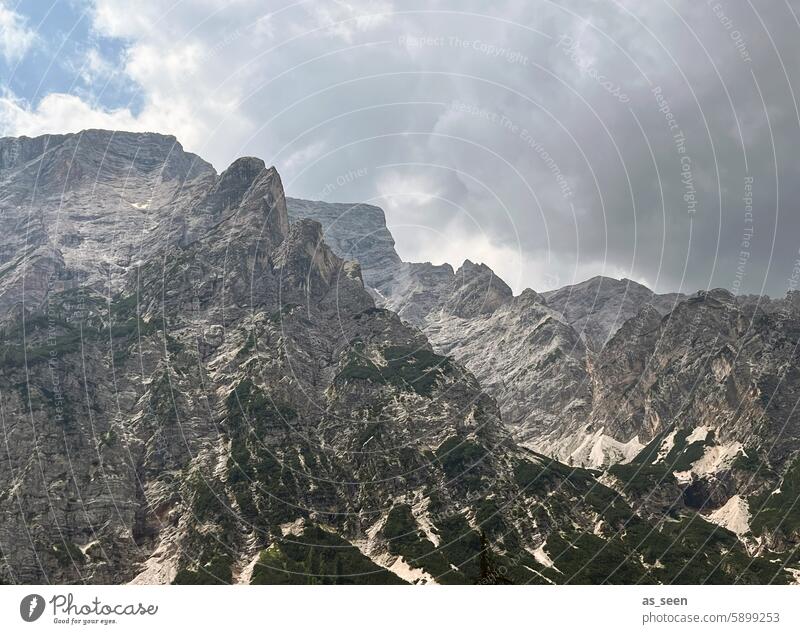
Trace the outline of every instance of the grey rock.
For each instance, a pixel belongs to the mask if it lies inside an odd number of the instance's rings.
[[[577,284],[564,287],[557,290],[543,293],[549,306],[563,315],[566,322],[573,326],[587,342],[588,347],[595,352],[603,348],[606,342],[625,322],[633,317],[644,304],[649,304],[662,314],[670,312],[684,296],[678,294],[657,295],[645,286],[628,279],[617,280],[612,278],[598,276]]]

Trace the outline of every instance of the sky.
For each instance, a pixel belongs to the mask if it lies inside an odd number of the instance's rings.
[[[176,135],[186,149],[201,155],[220,171],[241,155],[255,155],[278,168],[289,196],[341,202],[367,202],[383,207],[402,259],[459,265],[466,258],[488,264],[514,288],[544,291],[599,275],[634,279],[660,292],[721,287],[736,293],[782,295],[800,283],[800,109],[800,0],[431,0],[193,1],[145,0],[0,0],[0,136],[34,135],[97,128],[161,132]]]

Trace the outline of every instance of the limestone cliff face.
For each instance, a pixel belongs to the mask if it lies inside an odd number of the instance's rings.
[[[89,130],[77,135],[52,135],[30,139],[25,137],[0,139],[0,250],[0,267],[14,267],[32,257],[36,250],[45,248],[64,261],[64,269],[51,279],[55,288],[86,285],[118,291],[128,270],[137,260],[146,259],[165,244],[175,241],[187,224],[209,226],[215,219],[198,215],[186,216],[186,209],[199,193],[210,187],[216,176],[212,167],[197,156],[185,152],[174,137]],[[0,307],[9,307],[17,298],[12,292],[10,297],[0,296]],[[7,296],[11,289],[4,288],[3,296]],[[29,283],[40,283],[30,278]]]
[[[715,293],[680,303],[675,323],[644,307],[598,352],[548,299],[530,290],[517,297],[488,267],[467,262],[460,269],[400,263],[377,207],[362,207],[364,237],[356,220],[338,222],[340,208],[286,199],[278,172],[256,158],[240,158],[220,175],[168,136],[90,131],[77,135],[0,140],[0,241],[0,386],[4,455],[0,465],[0,580],[7,582],[176,583],[549,583],[756,581],[788,582],[793,531],[771,520],[792,493],[757,498],[774,486],[792,492],[795,437],[791,389],[796,300],[766,310]],[[761,544],[718,525],[744,504],[762,504],[769,512],[751,528]],[[604,474],[579,468],[594,452],[627,462]],[[756,473],[746,453],[767,460],[771,473]],[[574,468],[536,452],[532,446],[572,458]],[[633,458],[630,435],[653,441]],[[702,390],[689,400],[692,376],[701,376]],[[693,336],[672,325],[697,319]],[[736,402],[747,402],[747,414],[735,418]],[[790,421],[787,434],[777,433],[780,418]],[[752,428],[760,442],[741,440]]]
[[[598,467],[612,465],[607,481],[634,499],[644,500],[656,515],[682,505],[708,512],[720,508],[716,518],[734,515],[751,514],[764,543],[798,543],[800,524],[792,519],[779,526],[777,508],[788,512],[785,501],[769,497],[772,489],[782,492],[798,470],[800,418],[794,406],[798,395],[796,346],[799,339],[797,293],[782,299],[735,297],[721,289],[688,296],[677,294],[658,295],[636,282],[599,277],[541,295],[527,288],[518,298],[487,268],[467,262],[457,273],[448,265],[403,263],[394,267],[394,280],[383,285],[379,301],[426,334],[437,351],[460,359],[497,401],[504,421],[520,443],[571,464]]]
[[[678,293],[658,295],[639,283],[626,279],[618,280],[606,277],[598,276],[578,284],[567,286],[543,294],[549,306],[563,315],[564,320],[576,329],[592,351],[600,351],[611,336],[627,321],[635,316],[643,306],[649,305],[662,315],[674,309],[685,297]]]
[[[386,225],[383,210],[372,205],[357,204],[324,203],[293,198],[287,198],[287,206],[289,217],[292,221],[307,218],[314,219],[322,225],[324,241],[344,260],[356,260],[360,263],[365,282],[369,288],[383,292],[393,279],[401,260],[394,247],[394,240]]]

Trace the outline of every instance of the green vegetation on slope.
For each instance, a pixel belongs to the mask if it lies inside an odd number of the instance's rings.
[[[334,534],[315,526],[305,527],[301,536],[288,536],[274,543],[260,554],[258,561],[254,568],[251,583],[255,585],[388,585],[404,583],[400,578],[375,564],[350,543]]]
[[[344,366],[336,377],[336,381],[362,380],[381,385],[390,385],[405,390],[412,391],[422,396],[430,396],[439,377],[451,371],[452,365],[449,359],[424,348],[416,348],[408,346],[388,346],[381,350],[386,365],[378,365],[365,356],[363,346],[357,343],[349,353]]]

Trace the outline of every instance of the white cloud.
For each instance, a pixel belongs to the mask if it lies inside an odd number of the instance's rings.
[[[13,63],[22,58],[35,42],[37,37],[34,31],[28,28],[25,20],[18,14],[8,8],[4,2],[0,1],[0,53],[8,63]]]
[[[380,199],[384,201],[389,213],[395,210],[402,211],[406,218],[411,214],[415,214],[421,218],[425,216],[427,204],[440,197],[442,193],[434,179],[426,178],[422,173],[411,176],[392,169],[383,173],[377,180],[376,186]]]
[[[321,155],[326,148],[326,144],[321,141],[316,141],[291,153],[286,160],[282,162],[282,167],[288,172],[293,172],[302,169],[308,164]]]
[[[9,96],[0,97],[0,135],[20,135],[33,136],[49,133],[61,133],[76,132],[89,128],[98,128],[137,131],[147,131],[147,122],[134,116],[128,109],[122,109],[107,111],[92,107],[77,96],[55,93],[51,93],[42,99],[36,107],[32,108],[26,103]]]
[[[95,4],[93,27],[100,36],[124,37],[128,41],[118,63],[104,58],[96,48],[89,48],[72,72],[89,90],[80,94],[51,93],[32,105],[5,89],[0,100],[0,135],[29,135],[80,131],[89,128],[103,128],[130,131],[150,131],[176,135],[188,150],[199,152],[222,169],[235,156],[248,127],[246,114],[238,108],[247,88],[248,76],[233,77],[230,58],[255,42],[241,35],[231,39],[231,49],[219,55],[206,55],[219,32],[192,32],[202,8],[213,11],[225,4],[208,2],[193,3],[192,7],[164,13],[162,3],[143,0],[133,12],[113,0],[98,0]],[[135,106],[110,109],[102,105],[103,92],[112,81],[134,83],[140,90]],[[251,54],[241,56],[246,60]]]
[[[92,48],[86,52],[80,66],[76,70],[82,81],[89,86],[99,85],[104,86],[119,76],[120,70],[118,66],[104,57],[98,49]]]

